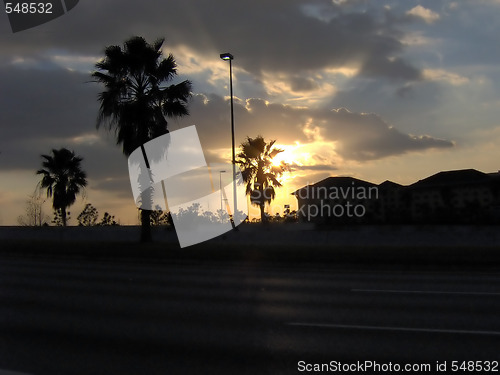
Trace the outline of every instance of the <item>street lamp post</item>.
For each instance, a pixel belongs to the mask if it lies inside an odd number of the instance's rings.
[[[232,154],[233,176],[233,193],[234,205],[232,225],[233,225],[233,229],[237,229],[234,223],[234,219],[237,212],[237,203],[236,180],[236,171],[235,148],[234,121],[234,112],[233,97],[232,74],[232,61],[235,57],[230,53],[220,53],[220,58],[225,61],[229,61],[230,72],[230,99],[231,121],[231,126],[232,148]]]
[[[221,184],[221,177],[222,173],[223,173],[227,172],[225,170],[221,170],[220,172],[219,170],[219,177],[220,177],[219,181],[219,185],[221,204],[221,212],[223,209],[223,192]]]

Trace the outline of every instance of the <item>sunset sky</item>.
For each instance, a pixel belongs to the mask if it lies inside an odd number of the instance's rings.
[[[123,224],[137,224],[137,213],[132,196],[126,160],[112,135],[95,127],[98,108],[97,95],[102,88],[91,81],[90,73],[107,45],[121,44],[132,35],[141,35],[151,42],[160,37],[165,37],[165,53],[173,53],[178,64],[178,81],[189,79],[193,84],[193,96],[189,106],[191,116],[168,122],[171,131],[195,124],[208,162],[230,161],[229,65],[218,57],[221,52],[233,53],[236,143],[258,135],[275,140],[285,151],[280,157],[293,165],[294,171],[286,176],[273,212],[282,211],[284,204],[297,205],[290,193],[300,187],[330,176],[351,176],[377,183],[387,180],[408,184],[443,170],[473,168],[486,172],[498,171],[500,165],[500,0],[451,1],[285,0],[184,0],[180,1],[82,0],[71,12],[49,23],[18,33],[12,33],[5,13],[0,14],[0,225],[15,225],[38,181],[35,171],[41,167],[40,153],[49,153],[52,148],[67,147],[84,158],[82,165],[90,179],[85,194],[71,209],[73,226],[84,203],[91,202],[102,213],[109,211]],[[51,215],[50,203],[45,210]]]

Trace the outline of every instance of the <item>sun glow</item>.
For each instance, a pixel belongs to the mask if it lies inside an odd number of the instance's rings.
[[[283,150],[283,151],[279,153],[272,158],[272,164],[275,166],[280,166],[283,162],[286,164],[290,165],[294,163],[294,159],[293,150],[288,146],[279,145],[275,147]]]

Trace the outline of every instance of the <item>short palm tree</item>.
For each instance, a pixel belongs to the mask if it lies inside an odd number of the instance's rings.
[[[275,140],[266,143],[263,137],[259,135],[255,138],[247,137],[247,140],[241,144],[241,152],[237,155],[238,159],[236,162],[241,166],[243,179],[246,184],[246,192],[250,197],[251,203],[260,207],[261,222],[267,222],[264,210],[266,203],[270,203],[275,197],[275,188],[283,185],[278,181],[284,172],[289,171],[289,167],[283,160],[279,165],[273,164],[273,158],[284,150],[274,147]]]
[[[100,107],[98,116],[97,127],[103,125],[109,129],[115,130],[118,144],[122,145],[123,152],[127,157],[137,148],[149,141],[168,132],[168,124],[166,118],[188,115],[187,103],[191,93],[191,82],[186,80],[177,84],[165,85],[177,75],[176,63],[172,53],[163,59],[162,46],[165,39],[160,39],[151,44],[147,43],[144,38],[135,36],[125,42],[123,48],[115,45],[105,48],[105,57],[96,64],[96,71],[91,74],[96,82],[104,85],[105,90],[99,94]],[[141,241],[151,241],[150,217],[151,211],[141,209]]]
[[[75,201],[77,196],[83,188],[87,185],[86,174],[81,167],[82,158],[75,155],[75,153],[65,148],[58,149],[60,150],[52,149],[52,155],[40,155],[44,160],[42,164],[43,169],[38,170],[36,173],[42,175],[42,179],[39,184],[40,188],[46,189],[48,197],[53,197],[53,209],[60,212],[63,226],[67,226],[67,208],[71,206]]]

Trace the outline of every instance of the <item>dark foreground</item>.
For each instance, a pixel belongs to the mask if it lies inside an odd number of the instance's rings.
[[[433,371],[416,371],[412,373],[436,373],[436,361],[449,367],[456,361],[500,361],[500,275],[491,249],[479,249],[482,258],[469,248],[471,263],[467,263],[467,249],[457,249],[458,256],[445,263],[451,249],[443,249],[440,256],[409,249],[411,256],[401,256],[405,249],[378,249],[381,256],[377,262],[375,250],[352,249],[354,255],[349,256],[349,249],[338,250],[337,256],[320,254],[305,256],[294,248],[289,258],[283,259],[283,249],[266,254],[264,250],[243,252],[229,249],[198,248],[181,255],[152,247],[144,249],[143,257],[139,256],[137,248],[114,244],[93,245],[85,250],[74,243],[72,255],[54,243],[38,243],[34,249],[24,244],[5,243],[0,254],[0,370],[32,374],[289,374],[303,373],[314,364],[338,365],[369,361],[376,366],[430,364]],[[336,373],[382,373],[366,368],[362,371]],[[213,251],[215,260],[209,257],[207,251]],[[117,246],[122,249],[122,256],[118,256]]]

